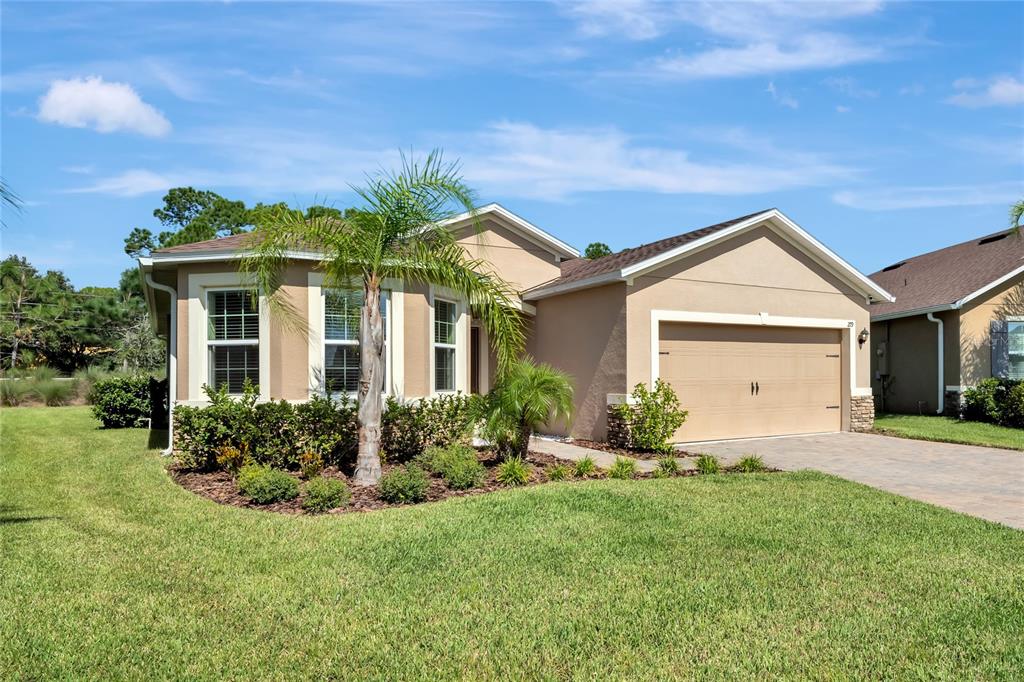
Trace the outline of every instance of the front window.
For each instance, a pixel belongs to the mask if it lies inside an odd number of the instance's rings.
[[[225,386],[230,394],[242,394],[246,378],[255,386],[260,386],[259,362],[259,315],[257,302],[250,291],[242,290],[223,291],[212,291],[208,293],[208,328],[209,384],[218,390]]]
[[[434,390],[438,392],[455,391],[456,324],[457,316],[457,307],[455,303],[435,298],[434,305]]]
[[[364,298],[361,290],[329,290],[325,292],[324,383],[328,392],[343,392],[354,393],[358,391],[360,368],[359,332],[361,313]],[[381,292],[380,301],[381,315],[384,322],[384,343],[382,360],[385,372],[385,387],[387,386],[388,330],[387,299],[386,292]]]
[[[1024,379],[1024,321],[1008,321],[1008,345],[1009,357],[1008,378],[1013,379]]]

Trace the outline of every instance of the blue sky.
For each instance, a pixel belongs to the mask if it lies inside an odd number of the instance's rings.
[[[399,149],[441,147],[463,161],[465,176],[484,202],[497,201],[579,248],[597,240],[620,249],[775,205],[863,271],[871,272],[900,258],[1002,229],[1010,202],[1024,195],[1024,3],[682,4],[626,2],[249,4],[4,2],[2,9],[2,175],[26,202],[22,216],[5,213],[2,252],[23,254],[38,266],[63,269],[76,285],[112,285],[130,261],[122,254],[123,238],[133,227],[158,227],[151,213],[171,186],[193,185],[246,201],[352,204],[348,186],[368,171],[394,165]]]

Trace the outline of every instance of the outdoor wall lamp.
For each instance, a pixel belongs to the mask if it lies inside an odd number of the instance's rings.
[[[870,334],[869,330],[865,326],[865,328],[861,330],[858,336],[858,340],[859,346],[863,346],[866,341],[867,341]]]

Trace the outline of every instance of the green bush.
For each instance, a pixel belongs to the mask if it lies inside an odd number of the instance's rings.
[[[685,421],[688,412],[681,409],[679,400],[674,391],[666,382],[658,379],[652,392],[642,383],[638,383],[631,394],[632,404],[622,404],[617,407],[617,413],[625,425],[630,448],[642,451],[669,453],[672,449],[669,440],[675,432]]]
[[[608,472],[608,477],[616,479],[633,479],[636,475],[636,460],[631,458],[617,457]]]
[[[71,381],[58,379],[49,379],[34,382],[33,391],[46,405],[52,407],[66,405],[70,400],[74,394],[74,385]]]
[[[325,478],[321,476],[317,476],[309,481],[305,488],[305,492],[302,503],[303,510],[313,513],[321,513],[349,504],[351,497],[351,493],[347,485],[341,480]]]
[[[495,478],[501,484],[507,486],[519,486],[524,485],[529,481],[530,475],[530,467],[521,457],[510,457],[499,464],[496,471]]]
[[[220,468],[233,473],[237,473],[245,463],[246,458],[244,453],[239,449],[229,445],[225,445],[220,448],[217,457],[217,463]]]
[[[0,381],[0,402],[5,406],[17,406],[25,402],[34,392],[29,380],[20,378],[5,378]]]
[[[104,428],[128,428],[145,426],[150,415],[149,377],[145,375],[136,375],[132,376],[118,376],[97,381],[92,388],[87,401],[92,404],[93,414],[100,420]]]
[[[702,474],[716,474],[720,472],[720,466],[717,458],[709,454],[701,454],[696,461],[696,469]]]
[[[1005,390],[1003,383],[999,378],[988,378],[979,382],[977,386],[969,388],[963,393],[963,415],[965,419],[995,423],[1000,422],[1000,399]]]
[[[76,388],[76,392],[88,402],[90,401],[93,389],[96,384],[101,381],[112,377],[112,373],[102,368],[91,366],[75,372],[74,377]]]
[[[668,457],[660,458],[658,461],[658,465],[654,472],[655,477],[661,478],[677,476],[680,472],[680,467],[678,461],[673,455]]]
[[[1007,391],[1005,399],[1001,407],[1000,423],[1009,427],[1020,428],[1024,429],[1024,381],[1018,382]]]
[[[429,485],[429,477],[418,464],[410,463],[400,467],[396,468],[383,475],[378,482],[378,493],[383,500],[393,503],[415,503],[425,500]]]
[[[324,468],[324,463],[323,458],[318,452],[312,451],[308,451],[301,454],[298,461],[301,474],[306,480],[312,480],[320,475]]]
[[[761,457],[754,455],[746,455],[740,459],[735,468],[739,471],[746,473],[753,473],[765,471],[766,468]]]
[[[597,467],[595,462],[592,457],[586,456],[576,462],[574,468],[574,473],[576,477],[583,478],[594,475],[597,471]]]
[[[476,452],[473,448],[465,445],[455,444],[445,447],[434,446],[427,449],[420,458],[426,468],[432,472],[443,477],[450,488],[457,489],[467,489],[479,486],[483,481],[486,474],[486,469],[478,460]]]
[[[240,469],[237,481],[239,492],[258,504],[265,504],[294,499],[299,495],[299,488],[297,480],[285,472],[260,465],[246,465]]]
[[[413,459],[432,446],[445,447],[457,443],[468,443],[472,428],[473,397],[460,394],[446,394],[431,399],[403,402],[389,396],[386,401],[382,422],[382,447],[391,461],[402,462]]]
[[[546,475],[549,481],[561,481],[567,479],[571,474],[571,469],[567,464],[561,463],[557,463],[548,467],[546,471]]]

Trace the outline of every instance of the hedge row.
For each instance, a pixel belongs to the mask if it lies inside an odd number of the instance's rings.
[[[189,468],[207,470],[218,468],[217,457],[223,447],[237,448],[253,463],[284,469],[299,469],[299,457],[306,452],[317,453],[327,465],[348,466],[354,463],[358,447],[357,405],[348,398],[315,397],[305,403],[293,404],[284,401],[257,403],[254,395],[235,399],[220,393],[210,392],[210,406],[177,406],[174,411],[174,447],[182,464]],[[433,399],[404,404],[390,397],[386,402],[382,426],[382,451],[389,461],[408,461],[431,445],[445,446],[467,438],[470,430],[470,398],[462,395],[446,395]]]
[[[993,423],[1011,427],[1024,428],[1024,381],[990,378],[982,381],[975,387],[969,389],[964,392],[963,417],[966,419]]]

